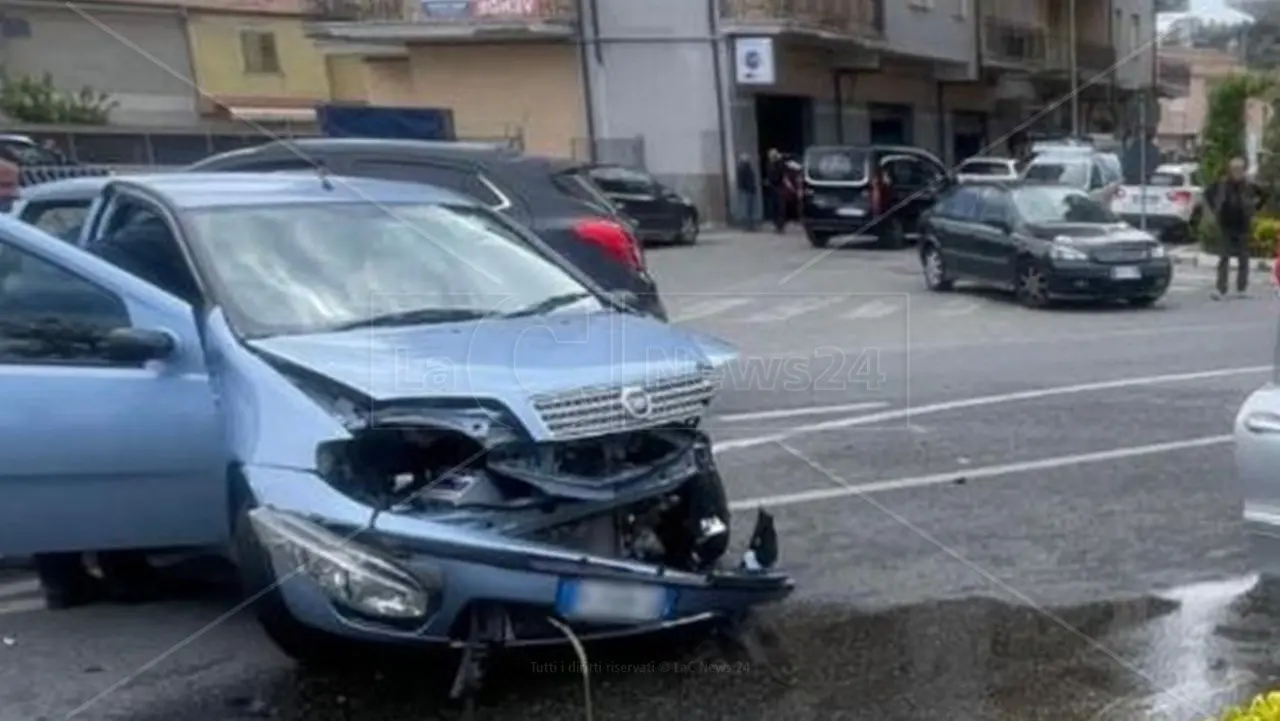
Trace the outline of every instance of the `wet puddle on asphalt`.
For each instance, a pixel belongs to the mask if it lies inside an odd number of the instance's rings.
[[[1280,687],[1280,591],[1256,588],[1252,578],[1196,585],[1152,596],[1039,611],[990,599],[955,600],[864,613],[839,604],[794,601],[762,614],[753,624],[754,654],[728,643],[671,636],[640,647],[591,648],[591,716],[587,716],[582,678],[570,655],[510,656],[490,671],[489,683],[474,714],[477,721],[686,719],[904,719],[1104,721],[1198,720],[1269,688]],[[212,720],[272,718],[288,721],[415,721],[464,718],[459,709],[442,698],[452,669],[415,663],[399,669],[329,676],[286,669],[226,695]],[[171,720],[178,709],[158,709],[134,719]]]

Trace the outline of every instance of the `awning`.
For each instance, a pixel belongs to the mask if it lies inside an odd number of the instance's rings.
[[[313,123],[317,122],[316,108],[306,107],[252,107],[230,106],[226,109],[233,119],[249,121],[280,123],[284,122],[305,123]]]

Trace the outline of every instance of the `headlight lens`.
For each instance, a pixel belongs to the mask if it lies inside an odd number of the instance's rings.
[[[1065,244],[1055,242],[1051,250],[1051,258],[1055,260],[1076,261],[1081,261],[1088,260],[1088,255],[1083,251]]]
[[[1150,255],[1151,258],[1163,258],[1167,256],[1167,251],[1163,244],[1156,244],[1151,248]]]
[[[351,541],[299,517],[267,508],[255,508],[248,514],[257,537],[269,553],[279,572],[304,575],[318,585],[333,599],[362,613],[390,619],[415,619],[427,616],[430,604],[430,591],[404,570],[358,547]]]

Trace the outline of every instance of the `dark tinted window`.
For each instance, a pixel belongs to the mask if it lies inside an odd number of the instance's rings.
[[[937,180],[942,173],[941,169],[935,167],[930,163],[921,158],[906,157],[888,159],[882,162],[882,167],[890,183],[897,186],[914,188],[927,186]]]
[[[27,203],[22,212],[22,220],[60,238],[69,239],[78,236],[78,232],[86,217],[90,206],[90,201],[78,202],[38,202]]]
[[[810,179],[821,182],[860,182],[866,179],[868,156],[866,151],[854,148],[836,147],[815,147],[806,151],[804,158],[805,173]]]
[[[590,178],[585,172],[570,171],[556,174],[552,176],[552,182],[562,192],[578,200],[589,204],[603,212],[611,214],[616,212],[616,208],[603,192]]]
[[[480,180],[474,172],[463,168],[424,163],[385,161],[360,161],[354,164],[352,171],[354,175],[390,180],[421,183],[433,185],[460,193],[490,206],[502,205],[502,199]]]
[[[980,197],[981,201],[981,206],[979,210],[979,220],[983,222],[995,221],[1006,222],[1010,219],[1010,205],[1007,191],[996,188],[988,188],[983,190]]]
[[[55,265],[0,242],[0,363],[37,364],[99,364],[103,360],[97,345],[105,332],[130,325],[127,308],[118,296]]]
[[[955,220],[973,220],[977,219],[980,206],[979,194],[975,188],[957,188],[957,189],[942,200],[937,207],[936,212],[939,216]]]
[[[963,174],[985,176],[1010,176],[1013,172],[1009,165],[1005,163],[997,161],[967,161],[959,167],[958,172]]]

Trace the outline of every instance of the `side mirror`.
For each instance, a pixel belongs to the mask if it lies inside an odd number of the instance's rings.
[[[127,362],[141,362],[164,359],[172,354],[176,349],[176,343],[173,337],[165,331],[133,328],[120,328],[108,332],[101,340],[100,347],[107,358],[114,361]]]

